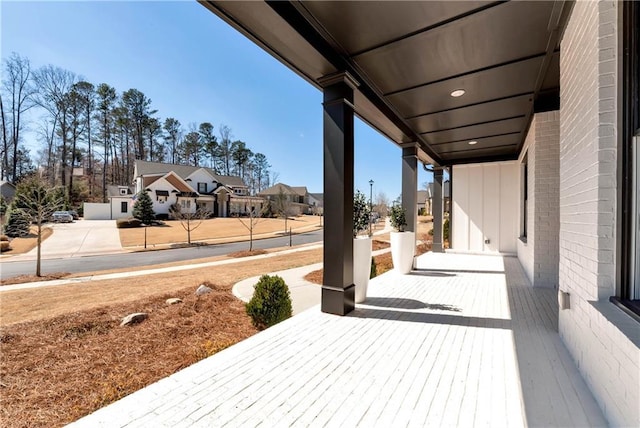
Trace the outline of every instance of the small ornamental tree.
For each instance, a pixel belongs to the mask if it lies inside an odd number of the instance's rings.
[[[364,194],[358,190],[354,196],[353,209],[353,236],[356,237],[360,233],[367,230],[371,216],[371,212],[369,203],[368,203]]]
[[[60,189],[49,187],[39,176],[35,175],[22,181],[17,187],[15,197],[13,204],[27,215],[31,223],[37,224],[37,245],[36,276],[41,276],[41,253],[42,231],[42,224],[49,220],[52,214],[63,206],[64,202],[63,193]]]
[[[133,216],[143,222],[144,224],[149,225],[152,223],[155,218],[155,213],[153,209],[153,202],[150,197],[147,190],[143,188],[138,194],[137,199],[133,207]]]
[[[399,204],[394,204],[390,211],[390,221],[391,225],[396,231],[400,232],[404,232],[405,228],[407,225],[405,209]]]
[[[250,316],[255,327],[262,330],[278,323],[292,316],[292,305],[289,290],[286,284],[282,278],[278,276],[263,275],[255,286],[254,294],[252,298],[246,305],[246,312]]]

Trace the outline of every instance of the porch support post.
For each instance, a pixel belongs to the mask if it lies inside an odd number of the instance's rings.
[[[433,197],[432,215],[433,215],[433,237],[432,252],[444,252],[443,241],[443,168],[434,168]]]
[[[417,232],[417,182],[418,174],[417,170],[418,160],[418,148],[416,144],[402,145],[402,205],[406,212],[406,219],[407,223],[406,230],[412,232]]]
[[[321,297],[321,308],[322,312],[345,316],[355,308],[355,286],[353,280],[353,198],[354,176],[354,89],[359,85],[349,73],[341,72],[322,77],[319,82],[323,89],[323,102],[324,112],[323,123],[324,157],[324,211],[325,215],[323,255],[324,275]]]

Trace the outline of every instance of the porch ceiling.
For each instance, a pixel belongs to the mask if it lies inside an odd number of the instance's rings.
[[[521,148],[534,112],[557,109],[559,105],[559,41],[570,11],[571,2],[562,0],[521,2],[469,1],[388,2],[340,1],[279,1],[275,2],[213,1],[200,0],[203,5],[258,44],[318,88],[320,77],[339,71],[349,71],[360,84],[355,96],[356,114],[399,145],[415,142],[421,147],[421,161],[442,165],[515,159]],[[466,94],[457,98],[450,96],[451,92],[462,88]]]

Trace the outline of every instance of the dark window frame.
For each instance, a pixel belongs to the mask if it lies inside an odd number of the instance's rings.
[[[522,179],[523,181],[521,205],[522,207],[522,227],[520,235],[520,241],[527,243],[528,217],[528,196],[529,191],[528,180],[528,150],[526,151],[522,159],[521,165],[522,171]]]
[[[640,134],[640,2],[620,2],[618,22],[619,28],[619,50],[620,60],[618,66],[618,127],[619,131],[618,150],[618,174],[617,236],[616,281],[617,285],[616,294],[610,300],[634,318],[640,322],[640,306],[638,300],[632,300],[633,284],[634,279],[631,277],[632,263],[634,263],[633,243],[635,228],[633,214],[633,193],[636,188],[633,171],[634,167],[634,137]]]
[[[121,201],[121,213],[128,213],[128,202],[125,201]]]

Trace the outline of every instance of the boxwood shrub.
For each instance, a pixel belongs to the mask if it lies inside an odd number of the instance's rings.
[[[140,227],[142,223],[140,219],[134,218],[122,218],[116,220],[116,227],[119,228],[135,228]]]
[[[282,278],[278,276],[263,275],[255,286],[254,294],[252,298],[246,305],[246,312],[252,319],[253,325],[258,329],[262,330],[278,323],[292,316],[292,304],[288,287]]]

